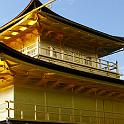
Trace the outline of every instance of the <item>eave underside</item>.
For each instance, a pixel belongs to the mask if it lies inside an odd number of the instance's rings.
[[[108,97],[115,98],[117,98],[124,97],[124,81],[122,80],[106,77],[94,74],[76,70],[68,68],[53,64],[53,63],[46,62],[32,58],[28,56],[22,54],[8,47],[1,43],[0,44],[0,53],[1,59],[6,64],[2,65],[1,64],[1,69],[5,69],[0,71],[0,81],[1,81],[0,85],[1,89],[9,86],[14,85],[30,87],[47,87],[45,86],[52,88],[60,88],[64,90],[70,90],[71,92],[72,88],[76,92],[89,94],[94,95],[97,93],[98,96],[104,95]],[[19,80],[21,80],[20,84]]]

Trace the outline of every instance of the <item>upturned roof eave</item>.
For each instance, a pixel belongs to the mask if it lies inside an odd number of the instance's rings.
[[[50,10],[47,9],[49,8],[42,8],[48,10],[49,11],[42,11],[47,14],[49,14],[47,15],[55,19],[56,20],[66,24],[75,28],[88,32],[88,33],[92,33],[92,34],[100,36],[111,40],[117,41],[121,43],[124,43],[124,38],[117,36],[110,35],[108,34],[94,29],[86,26],[73,21],[63,17],[57,14]]]
[[[0,26],[0,33],[12,26],[18,22],[19,21],[15,21],[15,23],[11,24],[10,23],[20,17],[24,15],[34,9],[40,6],[41,5],[43,4],[38,0],[31,0],[30,2],[22,12],[18,14],[15,18],[10,21],[2,26],[1,28]],[[39,6],[35,6],[35,2],[36,2],[40,5]]]
[[[101,37],[102,37],[112,40],[122,43],[124,43],[124,38],[113,36],[102,32],[88,27],[75,22],[61,16],[52,11],[46,7],[44,7],[40,10],[43,10],[40,12],[44,12],[48,14],[50,14],[48,15],[55,19],[62,22],[68,24],[66,25],[72,26],[79,29],[87,32],[90,33],[97,35]],[[34,9],[42,5],[42,3],[38,0],[31,0],[30,2],[24,10],[17,16],[9,22],[1,27],[1,31],[0,32],[2,32],[16,23],[18,22],[16,22],[14,23],[10,25],[9,26],[10,22],[11,22],[16,19],[20,17]]]

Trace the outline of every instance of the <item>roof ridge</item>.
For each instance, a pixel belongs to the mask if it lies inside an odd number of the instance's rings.
[[[29,12],[38,7],[42,5],[42,3],[38,0],[31,0],[29,3],[22,12],[17,15],[17,16],[7,23],[0,27],[0,32],[3,31],[1,30],[5,28],[5,30],[7,26],[8,28],[8,24],[14,20],[20,17]]]
[[[30,12],[27,10],[31,10],[30,11],[42,5],[42,3],[38,0],[31,0],[30,2],[24,10],[17,16],[15,17],[17,18],[27,13],[26,11]],[[32,6],[34,7],[30,9],[29,7],[33,7]],[[35,2],[36,2],[36,3],[35,4]]]

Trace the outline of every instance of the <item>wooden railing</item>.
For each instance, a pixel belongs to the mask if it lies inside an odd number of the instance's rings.
[[[72,108],[59,106],[47,105],[33,104],[15,103],[12,101],[6,101],[6,105],[7,107],[3,109],[6,110],[6,119],[26,120],[29,121],[36,121],[45,122],[43,121],[51,122],[55,122],[72,123],[78,123],[83,124],[81,123],[92,124],[124,124],[124,115],[123,113],[119,113],[103,111],[91,110],[87,110],[76,108]],[[0,111],[0,115],[2,115],[2,111]],[[13,103],[14,105],[12,105]]]
[[[92,58],[90,59],[85,57],[81,57],[77,56],[62,52],[58,52],[58,51],[51,50],[44,48],[40,48],[40,55],[42,55],[56,59],[58,59],[63,60],[68,62],[72,62],[76,64],[79,64],[88,66],[93,67],[104,70],[109,71],[115,72],[118,73],[118,66],[117,62],[115,63],[100,59],[92,60]]]
[[[19,50],[21,53],[28,55],[32,57],[36,56],[38,53],[38,49],[36,43],[33,44],[28,46],[29,47],[24,47],[23,49]]]
[[[56,64],[62,65],[65,66],[79,70],[81,69],[85,71],[85,70],[89,71],[89,70],[93,73],[95,73],[95,71],[99,74],[105,75],[104,74],[106,73],[105,77],[106,76],[110,76],[111,78],[111,76],[115,78],[119,78],[118,64],[117,62],[115,63],[100,59],[87,57],[85,55],[84,57],[77,55],[73,53],[72,54],[66,53],[63,51],[58,51],[46,48],[40,47],[39,46],[36,42],[35,44],[33,44],[20,50],[19,51],[23,53],[32,57],[38,58],[44,60],[55,63]],[[102,73],[99,72],[100,69]],[[113,73],[113,75],[110,74]]]

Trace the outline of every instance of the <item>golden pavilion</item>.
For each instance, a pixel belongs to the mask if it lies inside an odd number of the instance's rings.
[[[113,36],[90,28],[67,19],[57,14],[44,5],[38,0],[31,0],[25,9],[15,18],[0,28],[0,124],[44,124],[42,123],[51,124],[102,124],[124,124],[124,80],[120,79],[121,74],[119,73],[118,62],[110,62],[101,58],[103,57],[112,54],[124,47],[124,38]]]

